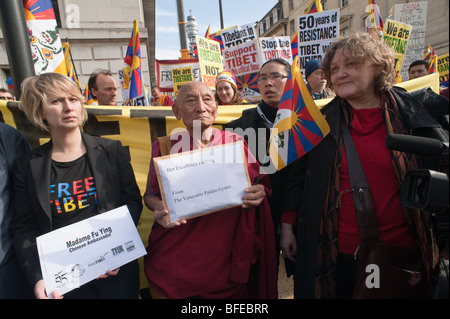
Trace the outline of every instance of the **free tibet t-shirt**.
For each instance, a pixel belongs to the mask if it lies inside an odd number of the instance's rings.
[[[93,216],[97,213],[97,193],[94,179],[86,153],[84,155],[73,161],[67,162],[59,162],[52,160],[51,166],[50,187],[50,202],[52,214],[53,229],[60,228]]]

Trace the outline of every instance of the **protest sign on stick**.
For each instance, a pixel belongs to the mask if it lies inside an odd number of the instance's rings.
[[[256,34],[253,22],[252,24],[250,24],[239,26],[228,28],[221,31],[221,36],[224,48],[229,48],[245,43],[249,41],[256,40]]]
[[[174,92],[175,96],[177,96],[178,92],[182,85],[183,85],[194,80],[193,79],[192,67],[184,67],[186,68],[182,68],[172,69],[172,77]]]
[[[258,51],[258,46],[256,40],[253,40],[230,48],[226,48],[223,50],[223,54],[225,69],[230,72],[237,76],[251,73],[258,72],[260,68],[260,61]]]
[[[383,36],[382,41],[393,49],[395,53],[395,81],[399,78],[406,50],[408,45],[408,41],[411,34],[412,26],[388,19],[385,24],[383,32]]]
[[[298,44],[299,68],[303,71],[305,67],[305,64],[311,60],[316,59],[323,60],[327,48],[339,35],[339,9],[323,11],[297,17]]]
[[[292,64],[293,59],[291,46],[291,42],[289,36],[284,36],[282,37],[265,37],[259,38],[260,51],[261,65],[267,61],[274,58],[281,58]]]
[[[394,9],[393,20],[401,22],[412,26],[412,32],[408,43],[408,47],[405,54],[402,67],[401,74],[403,80],[408,79],[408,68],[410,64],[416,60],[422,60],[423,58],[425,46],[426,25],[427,9],[428,1],[419,1],[421,2],[416,2],[397,4],[394,5]]]
[[[221,55],[220,44],[216,41],[197,36],[196,39],[197,47],[202,79],[202,82],[212,89],[216,88],[215,87],[215,81],[218,74],[223,71],[222,57]]]

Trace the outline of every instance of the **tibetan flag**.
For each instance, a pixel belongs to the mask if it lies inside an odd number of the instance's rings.
[[[292,39],[291,40],[291,44],[292,58],[295,59],[298,55],[298,31],[296,31]]]
[[[368,18],[370,22],[371,29],[377,33],[378,35],[379,31],[383,31],[384,25],[383,21],[380,16],[379,12],[378,7],[375,2],[375,0],[368,0],[367,13],[368,11]]]
[[[81,86],[80,84],[74,68],[70,53],[70,48],[68,43],[67,42],[63,44],[62,45],[64,52],[64,54],[65,64],[67,72],[67,76],[71,78],[77,85],[81,92]]]
[[[6,83],[9,89],[13,91],[14,91],[13,83],[12,81],[12,77],[9,77],[6,81]]]
[[[98,105],[98,104],[93,98],[91,94],[87,83],[86,86],[84,93],[85,101],[86,105]]]
[[[430,45],[428,45],[428,49],[426,55],[425,53],[424,59],[429,65],[428,70],[428,74],[430,74],[435,73],[437,69],[437,65],[438,57],[437,55]]]
[[[220,30],[217,32],[209,35],[209,39],[216,41],[220,43],[220,48],[222,52],[224,48],[224,45],[222,40],[221,31],[223,30]]]
[[[210,25],[209,25],[204,37],[208,39],[209,39],[210,35]]]
[[[30,42],[35,71],[36,75],[49,72],[56,72],[66,75],[67,73],[64,58],[64,54],[52,5],[51,0],[22,0]]]
[[[309,6],[305,11],[305,14],[307,14],[319,12],[323,11],[322,4],[320,0],[312,0],[311,4]]]
[[[124,104],[127,105],[148,105],[148,98],[144,89],[141,67],[141,62],[140,41],[138,27],[138,21],[134,19],[133,25],[133,29],[124,60],[123,77],[122,85]]]
[[[436,55],[434,55],[429,62],[428,74],[436,73],[438,61],[438,56]]]
[[[298,63],[298,56],[292,65],[283,93],[270,137],[269,154],[271,159],[278,171],[283,168],[315,147],[330,131],[329,126],[319,109],[313,100],[305,84]]]

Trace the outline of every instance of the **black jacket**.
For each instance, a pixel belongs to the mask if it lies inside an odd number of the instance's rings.
[[[14,249],[20,264],[27,276],[29,283],[34,287],[35,283],[42,278],[35,238],[53,230],[50,203],[50,176],[52,143],[51,141],[33,150],[28,156],[18,160],[14,173],[14,194],[15,212],[11,224],[11,232],[13,237]],[[139,220],[142,209],[142,199],[131,164],[123,148],[121,142],[99,137],[95,137],[82,133],[82,138],[85,144],[89,162],[95,181],[97,191],[98,209],[99,214],[126,204],[136,226]]]
[[[314,148],[304,156],[292,164],[293,165],[285,193],[284,204],[284,210],[295,210],[299,212],[297,222],[297,249],[295,271],[294,298],[315,298],[315,280],[318,275],[316,266],[317,258],[317,245],[320,233],[321,219],[323,212],[323,206],[328,187],[330,172],[334,169],[334,162],[340,134],[340,122],[342,114],[340,98],[336,97],[322,109],[330,128],[330,133]],[[398,104],[405,126],[414,133],[431,137],[438,137],[440,126],[427,111],[424,106],[405,92],[397,89],[391,89]]]

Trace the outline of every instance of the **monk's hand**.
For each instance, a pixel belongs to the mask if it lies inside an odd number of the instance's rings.
[[[258,206],[261,204],[264,199],[266,195],[265,190],[263,185],[259,184],[255,185],[253,185],[249,187],[244,190],[245,194],[242,198],[243,199],[243,203],[242,207],[244,208],[248,208]]]
[[[168,217],[169,212],[168,210],[161,207],[159,208],[155,208],[154,211],[153,217],[155,222],[159,223],[162,226],[166,228],[172,228],[177,227],[183,224],[186,224],[187,222],[185,219],[169,223],[169,215]]]

